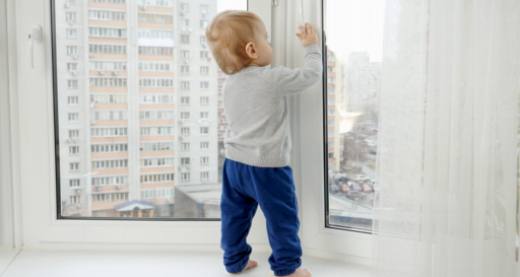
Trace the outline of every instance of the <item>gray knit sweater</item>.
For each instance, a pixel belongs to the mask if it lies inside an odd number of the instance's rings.
[[[293,69],[280,66],[273,67],[269,66],[259,66],[251,65],[228,77],[224,89],[224,111],[228,126],[227,134],[224,139],[225,145],[225,157],[249,165],[261,167],[281,167],[289,165],[290,160],[291,142],[288,118],[288,109],[287,96],[299,93],[320,80],[322,73],[322,55],[320,45],[316,43],[305,47],[304,67]]]

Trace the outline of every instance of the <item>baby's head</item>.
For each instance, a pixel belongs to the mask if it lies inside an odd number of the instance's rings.
[[[218,65],[226,74],[233,74],[250,65],[254,65],[263,66],[271,64],[272,58],[272,49],[267,39],[267,31],[262,21],[256,14],[245,11],[224,11],[216,16],[206,31],[207,40]]]

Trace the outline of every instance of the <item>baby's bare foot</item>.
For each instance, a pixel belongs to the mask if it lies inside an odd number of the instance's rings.
[[[312,276],[310,272],[307,269],[303,269],[299,268],[292,274],[284,276],[285,277],[310,277]]]
[[[250,270],[257,267],[258,265],[258,263],[257,262],[253,260],[249,260],[247,265],[246,266],[241,272],[235,274],[237,274],[242,273],[246,271]]]

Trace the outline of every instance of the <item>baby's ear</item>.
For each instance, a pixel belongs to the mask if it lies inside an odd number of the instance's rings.
[[[254,42],[248,42],[245,46],[245,51],[248,57],[252,59],[256,59],[258,58],[258,54],[256,50],[256,44],[255,46]]]

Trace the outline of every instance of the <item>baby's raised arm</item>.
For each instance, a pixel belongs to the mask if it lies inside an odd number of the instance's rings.
[[[311,24],[307,23],[305,25],[299,27],[299,32],[296,34],[304,47],[305,53],[304,60],[304,64],[302,67],[293,69],[281,66],[273,68],[272,72],[273,84],[275,87],[275,93],[278,95],[289,95],[301,92],[321,79],[323,69],[322,60],[321,46],[319,43],[319,39],[314,29]]]

